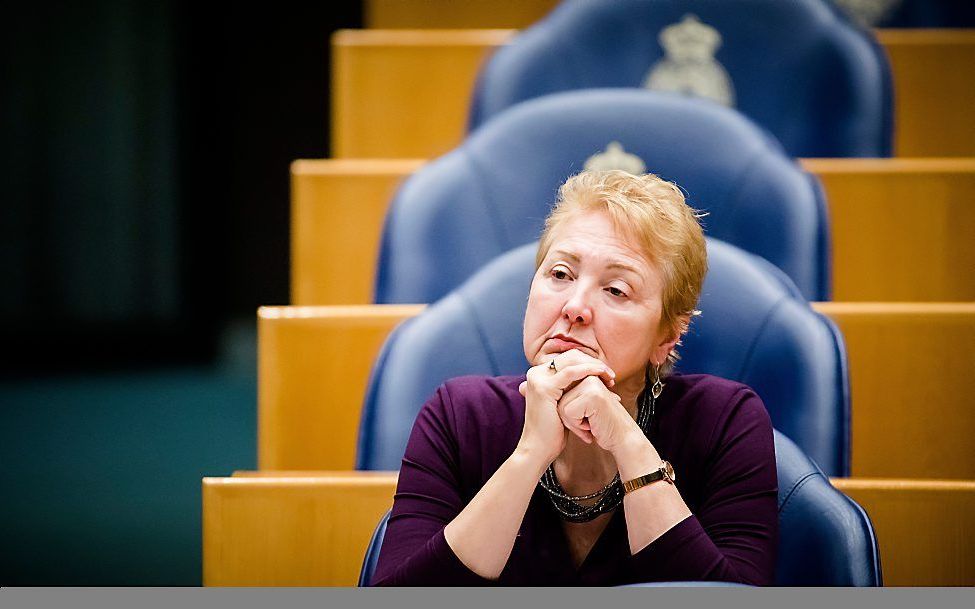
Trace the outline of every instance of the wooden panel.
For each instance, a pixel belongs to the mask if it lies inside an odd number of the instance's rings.
[[[955,482],[924,480],[870,480],[853,478],[832,480],[833,484],[856,501],[868,512],[875,528],[879,544],[885,586],[975,586],[975,481]]]
[[[391,506],[397,478],[397,472],[370,473],[320,472],[315,475],[293,475],[277,471],[274,476],[241,476],[203,479],[203,583],[208,586],[355,586],[368,543],[380,518]]]
[[[513,30],[342,30],[332,36],[332,153],[334,157],[429,158],[441,155],[456,146],[465,131],[469,98],[481,63],[497,47],[513,35]]]
[[[975,412],[972,397],[975,393],[975,303],[926,304],[816,303],[815,308],[833,319],[842,331],[848,352],[852,395],[852,474],[858,477],[951,478],[975,479]]]
[[[900,156],[975,156],[975,115],[972,111],[975,106],[975,30],[930,30],[907,29],[903,30],[877,30],[877,37],[887,52],[894,77],[895,107],[895,155]]]
[[[333,35],[332,130],[332,150],[335,157],[433,158],[457,146],[464,136],[468,106],[480,63],[499,46],[508,42],[518,30],[342,30]],[[975,156],[975,93],[975,30],[878,30],[878,38],[889,54],[895,85],[895,147],[897,156]]]
[[[536,22],[558,4],[557,0],[364,0],[365,25],[369,28],[402,29],[407,28],[525,28]]]
[[[210,586],[354,586],[368,542],[381,515],[391,506],[396,482],[396,472],[240,472],[232,478],[204,478],[203,483],[203,546],[204,584]],[[869,514],[877,532],[886,585],[975,585],[975,483],[922,480],[877,480],[852,478],[831,480],[835,486],[856,500]]]
[[[419,168],[423,162],[418,160],[298,160],[291,165],[292,197],[291,283],[293,304],[362,304],[372,302],[374,271],[383,221],[388,204],[401,180]]]
[[[821,179],[827,193],[832,239],[834,301],[975,301],[975,159],[806,159],[801,164]]]
[[[804,159],[802,166],[822,179],[830,203],[833,260],[833,292],[835,301],[975,301],[975,238],[975,159]],[[421,160],[312,160],[296,162],[292,167],[293,195],[292,281],[294,305],[368,304],[371,300],[382,220],[395,186],[423,164]],[[916,212],[922,200],[925,213]]]
[[[416,315],[424,307],[405,305],[316,307],[261,307],[258,312],[258,466],[262,469],[353,469],[359,416],[372,363],[388,333],[402,320]]]
[[[863,303],[815,303],[815,308],[833,319],[843,332],[849,356],[852,392],[852,471],[855,476],[904,477],[975,478],[975,455],[970,438],[975,437],[975,413],[969,396],[975,394],[972,364],[975,360],[975,303],[889,304]],[[372,360],[387,332],[400,320],[419,313],[423,307],[380,307],[289,307],[262,309],[259,361],[259,466],[264,469],[352,468],[361,405]],[[336,361],[335,353],[347,353],[340,364]]]

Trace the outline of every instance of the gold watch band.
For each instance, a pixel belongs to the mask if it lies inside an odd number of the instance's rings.
[[[664,461],[659,469],[652,472],[624,482],[623,483],[625,494],[629,493],[657,481],[664,480],[672,484],[675,482],[675,476],[673,468],[669,462]]]

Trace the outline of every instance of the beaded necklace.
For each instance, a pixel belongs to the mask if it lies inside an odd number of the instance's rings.
[[[621,504],[625,493],[618,472],[611,481],[601,489],[590,494],[578,496],[569,495],[559,482],[554,469],[554,465],[550,464],[539,481],[539,485],[546,491],[553,506],[565,521],[576,523],[589,522],[600,515],[611,511]],[[655,402],[662,392],[664,385],[659,378],[659,372],[655,382],[650,386],[648,367],[647,372],[647,382],[643,391],[638,396],[638,406],[636,422],[648,439],[655,411]],[[596,502],[590,505],[583,505],[581,502],[597,498]]]

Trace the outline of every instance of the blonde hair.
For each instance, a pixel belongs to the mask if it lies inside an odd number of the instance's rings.
[[[664,284],[662,299],[661,326],[676,332],[679,338],[688,331],[688,324],[682,320],[701,314],[696,309],[707,267],[707,255],[703,232],[699,219],[703,215],[686,204],[684,194],[677,185],[651,174],[635,175],[619,170],[600,171],[588,170],[572,176],[560,187],[556,204],[546,219],[536,257],[536,271],[544,260],[552,243],[554,229],[567,219],[581,213],[595,210],[607,212],[618,231],[639,244],[645,256],[662,273]],[[679,355],[672,349],[660,372],[669,372]]]

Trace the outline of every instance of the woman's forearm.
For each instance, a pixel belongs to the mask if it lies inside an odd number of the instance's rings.
[[[515,539],[538,481],[548,464],[533,454],[519,449],[514,452],[499,468],[470,502],[444,529],[445,540],[463,564],[482,577],[489,579],[498,579],[510,556]]]
[[[635,554],[686,518],[692,514],[675,486],[666,481],[661,480],[650,484],[627,494],[624,499],[624,510],[631,554]],[[640,437],[628,443],[615,454],[621,480],[630,480],[658,469],[662,461],[656,450],[641,432]]]

